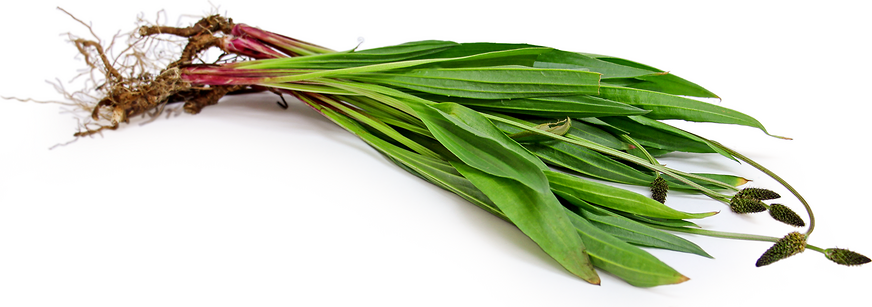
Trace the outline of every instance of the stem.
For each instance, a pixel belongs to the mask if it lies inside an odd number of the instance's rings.
[[[709,178],[690,173],[688,173],[673,169],[668,168],[673,172],[682,176],[695,179],[709,183],[715,185],[719,187],[733,191],[738,191],[740,190],[731,185]],[[728,196],[722,196],[726,198]]]
[[[815,225],[815,219],[810,206],[805,199],[801,196],[797,190],[780,177],[771,171],[747,157],[715,141],[709,140],[708,141],[743,161],[753,166],[770,177],[778,182],[787,189],[804,205],[809,217],[809,227],[805,235],[807,238],[812,232]]]
[[[630,135],[625,134],[621,134],[620,137],[621,139],[630,143],[642,152],[644,156],[648,159],[651,164],[660,164],[645,148],[634,139],[629,136]],[[659,172],[655,173],[656,177],[660,176]]]
[[[775,237],[749,234],[726,232],[694,228],[673,227],[651,224],[647,225],[651,227],[670,231],[687,233],[722,238],[741,240],[753,241],[776,242],[782,238]],[[806,248],[822,253],[825,253],[825,249],[810,244],[806,244]]]

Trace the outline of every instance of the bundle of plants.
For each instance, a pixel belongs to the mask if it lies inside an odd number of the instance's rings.
[[[701,86],[654,67],[621,58],[523,44],[467,43],[429,40],[364,50],[335,51],[214,15],[185,28],[154,25],[140,27],[126,54],[111,56],[97,40],[72,39],[98,79],[92,96],[69,96],[90,114],[90,120],[75,136],[82,137],[113,129],[139,115],[157,115],[169,105],[181,103],[185,111],[194,115],[226,95],[264,91],[291,96],[372,146],[397,166],[515,225],[570,273],[592,284],[600,284],[596,268],[610,273],[635,286],[646,287],[679,283],[689,279],[639,247],[658,248],[710,257],[702,248],[673,232],[774,243],[759,259],[755,266],[765,266],[809,249],[836,263],[850,266],[868,263],[870,259],[847,249],[819,247],[808,243],[816,222],[809,205],[787,182],[758,163],[720,143],[661,121],[678,120],[749,126],[768,134],[763,125],[751,116],[697,99],[718,97]],[[724,204],[727,214],[749,214],[767,211],[775,220],[806,229],[777,237],[706,230],[693,222],[718,212],[682,212],[666,205],[668,190],[700,194]],[[799,201],[800,215],[785,205],[772,202],[781,195],[758,187],[742,188],[749,180],[732,174],[689,173],[660,164],[657,157],[673,152],[713,153],[752,165],[781,184]],[[182,37],[184,46],[173,60],[156,67],[148,49],[156,41]],[[603,182],[651,187],[650,195],[638,194]],[[215,61],[201,61],[202,53],[219,49],[222,55]]]

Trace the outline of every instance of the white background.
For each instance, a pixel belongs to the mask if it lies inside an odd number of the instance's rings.
[[[295,101],[287,111],[277,108],[274,95],[229,98],[195,116],[183,115],[142,126],[135,124],[53,150],[48,147],[70,140],[77,122],[57,106],[0,100],[0,306],[446,306],[492,305],[513,306],[578,306],[588,304],[667,306],[725,306],[772,303],[796,306],[866,302],[872,267],[841,267],[810,251],[761,269],[754,262],[771,244],[683,235],[706,249],[715,259],[659,250],[649,251],[692,279],[682,284],[645,289],[635,288],[603,272],[602,286],[593,286],[569,275],[515,228],[468,203],[401,170],[354,137]],[[492,5],[470,1],[409,2],[363,1],[214,1],[235,20],[336,49],[351,49],[362,36],[364,49],[422,39],[527,43],[628,58],[669,71],[702,85],[724,98],[719,104],[757,117],[772,133],[795,138],[791,142],[767,137],[758,130],[736,126],[679,123],[683,127],[731,146],[769,167],[793,184],[812,204],[819,222],[809,243],[823,247],[845,247],[872,255],[868,223],[872,215],[869,193],[869,163],[870,61],[868,1],[794,2],[728,1],[712,4],[695,3],[504,1]],[[157,1],[17,1],[0,11],[2,35],[0,95],[48,99],[59,97],[44,80],[69,80],[83,64],[61,34],[70,30],[84,37],[88,31],[54,8],[59,5],[90,23],[101,37],[132,29],[139,12],[149,18],[162,8],[172,16],[205,14],[213,7],[209,2]],[[699,222],[705,228],[779,236],[793,230],[762,214],[749,217],[732,215],[723,205],[701,197],[671,193],[668,204],[687,211],[722,210],[721,214]],[[732,172],[755,180],[754,184],[788,194],[757,171],[713,155],[675,155],[660,161],[688,171]],[[801,212],[799,202],[786,196],[783,202]]]

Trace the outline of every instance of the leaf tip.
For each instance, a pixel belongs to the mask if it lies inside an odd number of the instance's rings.
[[[600,276],[593,276],[592,278],[588,278],[584,280],[593,285],[600,286],[601,284],[601,279],[598,277]]]
[[[769,136],[785,140],[793,140],[793,138],[781,136],[770,134],[767,132],[767,133]]]

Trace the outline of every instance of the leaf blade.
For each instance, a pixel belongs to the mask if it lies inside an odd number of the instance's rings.
[[[651,111],[643,116],[653,119],[679,119],[688,121],[743,125],[760,129],[765,133],[769,134],[763,125],[752,117],[737,111],[693,99],[644,90],[611,86],[602,86],[598,96],[636,106]]]
[[[603,184],[556,172],[546,171],[552,190],[558,195],[567,199],[575,198],[616,210],[655,218],[674,219],[685,219],[704,218],[715,214],[718,212],[696,213],[689,213],[678,211],[640,194]]]

